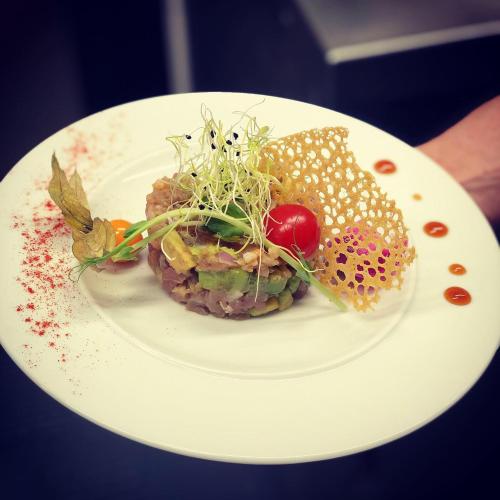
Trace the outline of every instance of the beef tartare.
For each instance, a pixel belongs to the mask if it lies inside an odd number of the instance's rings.
[[[289,266],[281,259],[277,248],[263,249],[255,245],[237,241],[229,242],[220,241],[214,234],[200,227],[172,231],[162,240],[154,240],[149,245],[148,262],[166,292],[176,301],[185,305],[187,309],[202,314],[212,314],[218,317],[243,318],[262,315],[277,310],[283,310],[291,306],[294,301],[304,296],[309,286],[297,276],[295,270]],[[147,197],[146,216],[150,219],[182,205],[187,201],[189,194],[177,186],[175,179],[164,177],[154,183],[152,192]],[[160,224],[149,231],[153,232],[162,228]]]

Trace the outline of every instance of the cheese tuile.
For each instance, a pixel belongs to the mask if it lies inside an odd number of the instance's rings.
[[[390,198],[378,186],[372,174],[361,169],[347,146],[348,130],[342,127],[330,127],[300,132],[268,143],[262,150],[261,165],[272,162],[271,173],[281,182],[271,186],[273,202],[277,204],[293,203],[302,204],[314,212],[322,229],[319,249],[314,259],[315,276],[336,295],[348,299],[358,311],[370,310],[379,301],[381,289],[401,288],[405,269],[410,265],[415,257],[415,249],[409,245],[408,231],[404,223],[402,212]]]

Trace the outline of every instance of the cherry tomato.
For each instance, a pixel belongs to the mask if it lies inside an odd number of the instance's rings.
[[[124,233],[132,224],[128,221],[120,219],[110,220],[112,226],[115,230],[115,247],[124,241]],[[139,234],[135,237],[129,242],[128,241],[127,246],[131,246],[136,243],[142,240],[142,235]]]
[[[292,254],[298,257],[298,252],[306,259],[313,255],[319,246],[320,236],[320,227],[313,212],[301,205],[293,204],[286,204],[278,206],[271,210],[265,224],[267,238],[273,243],[286,249]]]

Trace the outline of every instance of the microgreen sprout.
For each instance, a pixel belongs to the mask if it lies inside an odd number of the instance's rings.
[[[269,141],[270,129],[266,126],[259,126],[255,118],[245,113],[240,113],[240,118],[229,128],[225,129],[222,122],[215,120],[210,111],[203,105],[202,110],[203,125],[198,138],[199,151],[190,156],[186,156],[192,149],[193,140],[187,140],[185,135],[170,136],[166,138],[174,147],[177,153],[180,166],[176,180],[180,186],[192,193],[189,203],[191,208],[208,207],[212,212],[212,216],[219,214],[238,214],[251,226],[251,232],[247,237],[254,243],[262,247],[265,233],[264,221],[271,208],[271,185],[280,183],[270,174],[269,165],[262,164],[261,149]]]

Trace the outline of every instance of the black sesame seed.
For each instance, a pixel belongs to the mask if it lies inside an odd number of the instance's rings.
[[[240,152],[239,151],[237,152],[236,153],[237,158],[239,155],[240,157]]]
[[[191,174],[192,177],[197,177],[197,173],[194,172],[192,173]]]
[[[192,138],[191,135],[187,134],[189,135],[184,136],[186,137],[186,139],[190,140]]]
[[[216,149],[216,147],[212,142],[211,147],[211,149],[214,150]]]
[[[230,140],[226,140],[226,144],[228,145],[232,145],[232,141]]]
[[[225,154],[227,151],[225,147],[222,147],[222,150]]]
[[[200,204],[198,205],[199,209],[203,210],[204,208],[205,210],[205,205],[204,204]]]
[[[233,136],[235,140],[237,140],[239,136],[238,135],[236,132],[233,132]]]
[[[216,135],[214,131],[212,130],[211,129],[210,134],[211,138],[213,139],[215,136]]]

